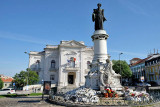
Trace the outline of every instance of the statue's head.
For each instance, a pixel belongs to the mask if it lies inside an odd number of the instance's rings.
[[[101,4],[99,3],[97,5],[99,9],[101,6]]]
[[[108,59],[106,59],[106,62],[109,63],[111,61]]]

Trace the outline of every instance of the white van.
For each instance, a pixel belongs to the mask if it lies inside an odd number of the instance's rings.
[[[1,95],[14,94],[15,92],[16,91],[12,88],[6,88],[1,90],[0,91],[0,95]]]

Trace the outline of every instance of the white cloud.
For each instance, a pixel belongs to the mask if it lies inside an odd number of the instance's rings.
[[[26,42],[38,44],[44,44],[42,45],[50,44],[54,44],[56,43],[49,40],[37,38],[31,36],[20,34],[11,33],[0,31],[0,38],[2,38],[14,40]]]
[[[147,55],[148,54],[139,53],[129,52],[125,51],[113,50],[107,50],[110,52],[117,53],[121,53],[121,52],[129,56],[138,57],[146,57]]]
[[[142,15],[149,16],[149,15],[145,9],[143,8],[141,7],[143,6],[140,6],[136,4],[135,4],[132,2],[128,0],[119,0],[119,2],[126,6],[129,10],[136,14],[141,14]]]

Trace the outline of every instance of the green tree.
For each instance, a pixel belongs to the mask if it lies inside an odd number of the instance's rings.
[[[28,84],[31,85],[37,83],[39,81],[39,77],[37,73],[35,71],[31,71],[29,68],[29,75],[28,73],[29,76],[28,81],[29,79]]]
[[[127,78],[132,76],[132,72],[129,66],[126,61],[122,61],[121,59],[121,61],[117,60],[112,60],[113,64],[113,67],[112,65],[114,72],[115,70],[115,72],[120,74],[120,65],[121,67],[121,73],[122,77]]]
[[[28,84],[31,85],[37,83],[39,81],[39,77],[37,73],[35,71],[31,71],[30,69],[27,71],[22,71],[18,74],[17,72],[16,75],[12,78],[14,78],[14,81],[13,81],[15,84],[17,88],[22,87],[27,85],[27,78],[28,80]]]
[[[26,84],[27,80],[26,82],[27,78],[27,72],[26,71],[22,71],[18,74],[17,72],[16,74],[13,78],[15,79],[11,82],[14,82],[16,87],[18,88],[21,87],[25,86],[27,83]]]
[[[4,88],[3,87],[3,82],[1,78],[0,79],[0,89]]]

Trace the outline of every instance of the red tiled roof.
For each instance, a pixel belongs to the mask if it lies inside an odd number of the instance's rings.
[[[13,78],[2,78],[0,79],[4,82],[12,82],[13,80]]]
[[[130,59],[133,60],[142,60],[139,58],[132,58],[134,59]]]
[[[131,66],[135,66],[136,65],[144,62],[152,56],[148,57],[144,59],[142,59],[138,61],[135,63],[131,64]]]

